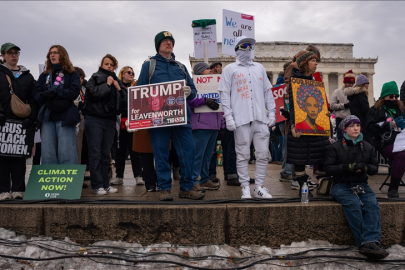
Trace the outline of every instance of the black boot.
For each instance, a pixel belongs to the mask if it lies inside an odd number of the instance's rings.
[[[388,195],[387,193],[388,198],[399,198],[398,190],[401,179],[399,178],[391,177],[390,186],[389,184]]]

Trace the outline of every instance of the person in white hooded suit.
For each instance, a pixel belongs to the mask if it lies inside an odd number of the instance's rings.
[[[237,170],[242,190],[242,199],[247,198],[251,198],[249,183],[250,179],[248,172],[248,162],[250,158],[250,145],[253,139],[255,150],[256,161],[254,197],[259,198],[272,198],[267,188],[264,187],[264,180],[268,163],[269,128],[275,124],[275,113],[276,111],[274,99],[271,90],[272,86],[268,78],[264,67],[259,63],[251,61],[252,51],[256,40],[242,36],[235,39],[236,62],[228,65],[224,68],[218,89],[219,91],[227,129],[234,132],[235,138],[235,148],[237,156]]]

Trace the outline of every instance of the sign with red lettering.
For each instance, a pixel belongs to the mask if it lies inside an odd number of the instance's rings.
[[[197,97],[195,98],[203,98],[201,97],[210,98],[215,98],[220,105],[219,109],[214,111],[206,105],[202,106],[198,108],[194,108],[194,112],[196,113],[219,112],[223,112],[220,100],[220,97],[218,89],[220,78],[221,80],[221,75],[213,74],[209,74],[211,75],[197,75],[193,77],[194,84],[197,90]]]
[[[281,84],[280,86],[272,88],[272,91],[276,107],[276,123],[278,123],[286,120],[286,118],[281,114],[280,109],[284,108],[284,95],[287,94],[287,88],[285,84]]]
[[[174,81],[162,83],[138,86],[128,88],[128,112],[129,130],[133,130],[154,128],[178,125],[183,125],[187,124],[187,116],[186,99],[182,89],[185,84],[185,80],[180,80],[178,81]]]

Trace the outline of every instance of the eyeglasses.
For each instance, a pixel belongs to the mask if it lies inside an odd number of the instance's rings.
[[[15,51],[11,52],[9,51],[5,52],[9,55],[14,56],[19,56],[20,54],[20,53],[18,50],[17,52]]]
[[[58,55],[60,53],[58,52],[53,51],[48,54],[50,55],[54,55],[52,54]]]
[[[252,49],[253,45],[249,43],[243,43],[239,44],[236,48],[236,52],[237,50],[241,50],[246,51],[249,47],[250,52]]]
[[[173,43],[173,40],[169,38],[165,38],[167,39],[163,39],[162,42],[165,43],[169,43],[169,42]]]
[[[125,72],[130,75],[135,76],[135,73],[130,71]]]
[[[389,97],[388,95],[389,99],[398,99],[399,97],[399,95],[389,95]]]

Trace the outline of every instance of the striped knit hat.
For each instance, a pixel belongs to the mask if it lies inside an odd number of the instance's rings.
[[[209,65],[204,62],[200,62],[196,64],[195,64],[193,68],[193,71],[195,75],[201,75],[201,73],[205,70],[210,68]]]
[[[310,51],[314,53],[317,57],[317,61],[320,62],[321,60],[321,56],[318,48],[315,46],[311,44],[305,49],[308,51]]]
[[[348,115],[350,116],[345,117],[341,122],[339,125],[339,127],[343,132],[343,128],[345,128],[352,124],[353,123],[360,124],[360,120],[357,116],[353,115]]]
[[[313,52],[307,51],[302,51],[296,55],[296,62],[299,68],[301,69],[306,63],[312,59],[316,59],[317,57]]]

